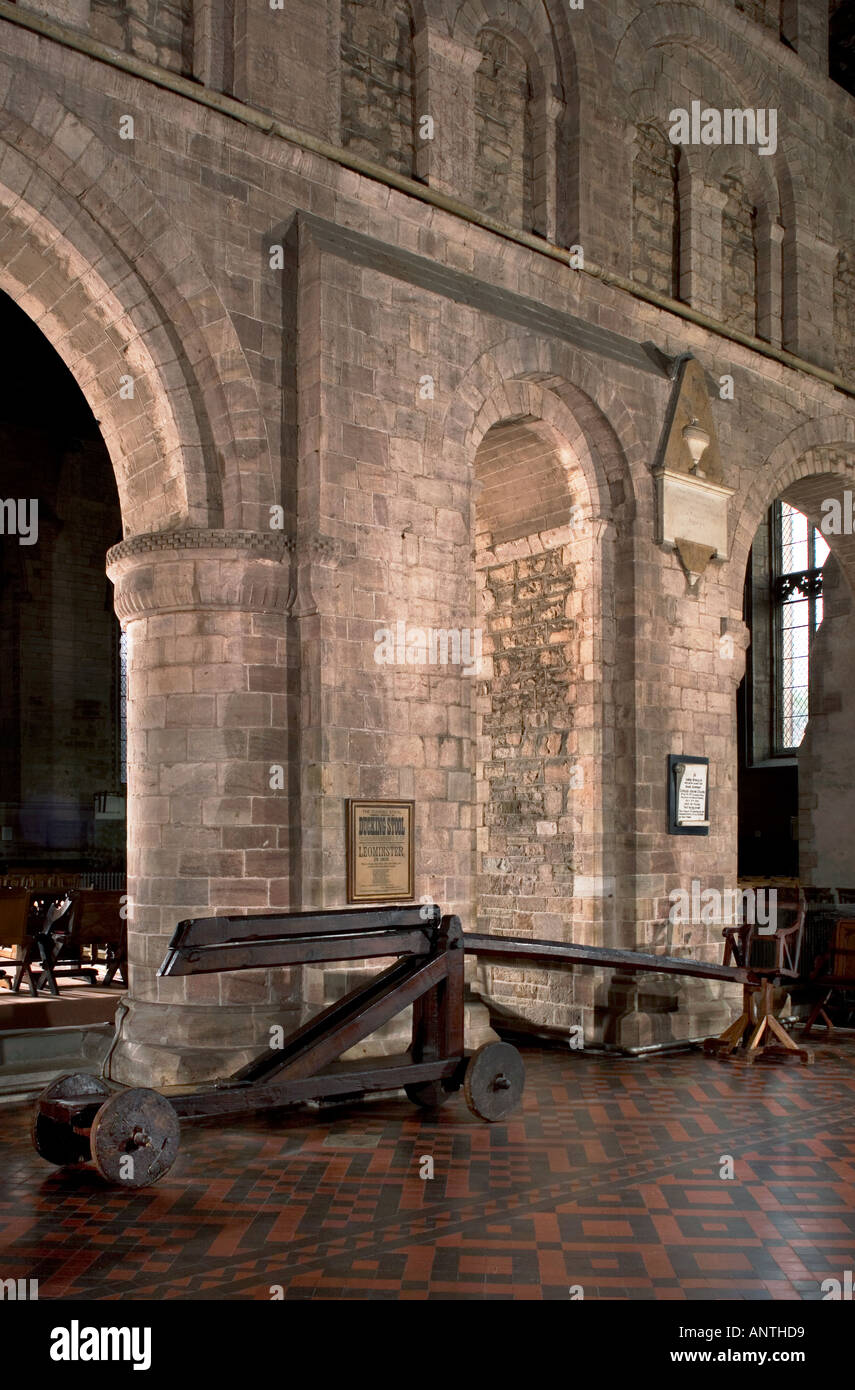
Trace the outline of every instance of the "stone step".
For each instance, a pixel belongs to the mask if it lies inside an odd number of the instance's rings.
[[[99,1072],[113,1038],[114,1030],[112,1024],[93,1024],[49,1029],[11,1030],[0,1032],[0,1102],[12,1102],[37,1096],[52,1079],[70,1071]]]

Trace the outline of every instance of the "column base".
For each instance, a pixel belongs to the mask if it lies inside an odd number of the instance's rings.
[[[308,1009],[298,1001],[289,1006],[206,1006],[170,1005],[125,999],[116,1012],[116,1034],[101,1071],[105,1079],[129,1087],[149,1087],[166,1093],[225,1080],[269,1048],[271,1026],[282,1026],[286,1037],[319,1009]],[[411,1042],[411,1007],[342,1055],[342,1060],[351,1061],[406,1052]],[[499,1038],[490,1026],[488,1009],[477,1002],[465,1002],[465,1044],[470,1051]]]
[[[125,997],[116,1013],[116,1035],[101,1072],[106,1079],[128,1087],[142,1086],[164,1091],[179,1088],[196,1088],[205,1084],[226,1079],[269,1047],[272,1027],[281,1026],[286,1036],[301,1024],[300,1003],[272,1005],[172,1005],[139,1001]]]

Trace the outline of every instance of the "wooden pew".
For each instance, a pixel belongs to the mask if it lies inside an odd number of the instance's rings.
[[[0,888],[0,946],[15,949],[17,957],[7,963],[16,970],[11,991],[18,993],[25,977],[31,994],[37,994],[38,984],[34,978],[32,967],[36,964],[42,973],[48,958],[47,947],[33,912],[35,895],[30,888]]]
[[[808,1037],[821,1016],[827,1030],[826,1037],[832,1037],[833,1026],[828,1010],[835,994],[842,994],[848,990],[855,991],[855,919],[841,919],[835,923],[829,949],[816,960],[810,976],[810,986],[818,993],[802,1033],[803,1038]]]
[[[98,950],[102,948],[106,951],[107,970],[104,983],[110,984],[117,973],[127,988],[127,923],[121,914],[127,896],[119,891],[101,891],[82,889],[70,892],[70,907],[46,932],[49,942],[43,973],[37,983],[40,988],[46,979],[52,993],[57,993],[56,975],[86,978],[92,984],[96,983],[95,968]],[[86,961],[83,954],[89,950],[90,960]]]

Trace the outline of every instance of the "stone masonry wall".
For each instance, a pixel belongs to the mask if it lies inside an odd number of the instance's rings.
[[[472,195],[474,204],[483,211],[515,227],[533,230],[534,192],[533,188],[531,86],[526,60],[515,44],[500,34],[486,28],[478,37],[478,45],[484,56],[475,74],[474,108],[475,124],[475,153]]]
[[[129,74],[4,18],[0,81],[1,283],[58,346],[96,409],[115,470],[129,547],[111,565],[120,616],[132,632],[133,1006],[116,1055],[116,1078],[146,1084],[208,1076],[263,1047],[268,1023],[301,1013],[300,983],[240,982],[255,1000],[198,991],[155,993],[154,968],[175,922],[190,912],[344,903],[343,799],[354,794],[413,796],[417,807],[417,888],[473,920],[478,913],[472,679],[453,669],[381,668],[374,659],[376,628],[399,619],[444,628],[475,624],[473,469],[480,442],[493,424],[546,419],[585,483],[586,552],[568,535],[582,625],[571,727],[587,769],[560,838],[582,854],[586,874],[555,930],[569,939],[665,947],[670,890],[700,878],[705,887],[730,887],[736,876],[736,688],[741,675],[743,582],[749,545],[771,500],[811,468],[815,445],[838,446],[837,476],[855,473],[855,410],[845,392],[557,260],[271,130]],[[654,85],[667,114],[677,95],[707,99],[713,49],[725,99],[759,73],[788,119],[778,158],[792,175],[783,209],[787,343],[821,357],[831,344],[831,197],[843,206],[853,164],[846,136],[850,99],[785,45],[745,50],[745,21],[727,6],[692,9],[692,42],[667,34],[662,6],[574,11],[571,42],[563,7],[546,8],[525,4],[526,53],[537,54],[572,121],[577,81],[582,239],[605,266],[627,267],[632,235],[632,136]],[[712,381],[731,375],[734,398],[709,400],[731,500],[727,549],[692,590],[678,556],[659,541],[652,468],[674,385],[666,359],[691,352]],[[326,28],[298,65],[273,10],[248,12],[244,100],[287,115],[295,98],[289,75],[322,94],[329,55]],[[711,758],[711,836],[667,835],[665,759],[682,751]],[[463,9],[454,33],[428,47],[450,76],[440,95],[456,132],[474,129],[473,54],[482,19]],[[713,1023],[689,985],[677,981],[652,1030],[664,1037]],[[273,502],[282,495],[290,551],[256,557]],[[699,923],[673,944],[708,959],[720,956],[720,930]],[[589,1037],[616,1018],[607,983],[583,1005]],[[117,380],[129,360],[147,389],[122,402]],[[715,223],[706,204],[692,232],[712,259]],[[261,80],[256,59],[265,48],[276,53],[276,81]],[[270,763],[285,761],[290,792],[269,789]],[[119,118],[138,117],[134,141],[120,140]],[[463,150],[457,192],[473,201]],[[167,541],[156,555],[143,531]],[[818,110],[829,138],[815,140]]]
[[[377,3],[366,3],[362,0],[342,0],[341,53],[341,138],[344,146],[402,174],[412,175],[414,167],[414,74],[413,23],[409,6],[396,0],[381,0]]]
[[[736,9],[752,20],[776,34],[780,32],[781,20],[781,6],[782,0],[734,0]]]
[[[193,0],[91,0],[90,15],[90,31],[93,37],[113,47],[132,54],[144,61],[189,76],[193,69]]]
[[[479,688],[481,757],[476,778],[487,796],[481,808],[488,846],[482,857],[477,894],[478,930],[522,936],[543,936],[560,927],[574,893],[575,843],[570,824],[574,779],[570,734],[574,724],[570,695],[575,680],[578,645],[573,618],[575,578],[573,564],[567,565],[561,547],[499,565],[487,563],[480,574],[491,675]],[[524,998],[542,1022],[555,1023],[554,984],[546,971],[493,968],[490,996],[510,1011]]]
[[[666,295],[678,298],[679,280],[679,214],[677,200],[678,150],[654,127],[646,125],[638,128],[636,152],[633,163],[633,210],[632,275],[641,284]]]
[[[757,260],[755,222],[755,211],[738,175],[732,173],[725,176],[722,187],[727,199],[722,212],[722,320],[729,325],[753,336],[757,331]]]
[[[834,286],[834,321],[837,370],[848,379],[855,378],[855,243],[850,241],[841,248],[838,258]]]

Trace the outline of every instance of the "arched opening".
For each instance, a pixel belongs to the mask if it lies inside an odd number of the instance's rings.
[[[105,571],[105,551],[122,537],[119,499],[112,465],[95,417],[73,377],[37,325],[7,295],[0,293],[0,334],[15,350],[7,356],[0,420],[0,518],[3,530],[0,563],[0,880],[8,893],[24,887],[44,896],[60,889],[120,890],[124,885],[126,848],[125,787],[126,748],[124,648]],[[61,1008],[66,985],[77,997],[83,993],[81,977],[60,979],[60,999],[52,1002],[49,1023],[74,1024],[76,1015]],[[25,985],[20,995],[0,994],[17,1012],[11,1025],[8,1010],[0,1009],[0,1026],[23,1027],[19,1014],[29,996]],[[87,1022],[113,1017],[115,998],[82,1011]],[[44,995],[30,1001],[44,1022]],[[4,940],[6,954],[0,964],[8,973],[10,948]]]
[[[776,498],[757,530],[747,566],[744,615],[752,632],[745,677],[738,693],[739,763],[739,870],[742,886],[797,884],[806,896],[808,913],[802,950],[803,970],[829,949],[840,921],[851,917],[855,893],[855,855],[848,829],[855,814],[855,618],[851,582],[855,545],[850,460],[844,452],[828,447],[821,460],[830,471],[804,475]],[[807,1005],[806,995],[797,989],[789,1004],[798,1010]]]
[[[745,676],[738,690],[739,764],[738,786],[739,844],[739,873],[747,877],[796,878],[799,871],[798,817],[799,797],[798,758],[810,716],[810,689],[816,637],[823,619],[823,568],[830,551],[826,539],[802,510],[780,497],[773,502],[754,537],[746,573],[743,616],[751,635]]]
[[[473,202],[481,211],[514,227],[544,235],[534,165],[536,120],[531,75],[526,57],[512,39],[490,28],[484,28],[478,36],[477,45],[483,56],[475,75],[475,148]]]
[[[591,806],[596,748],[595,681],[590,680],[596,600],[591,552],[590,505],[575,455],[552,426],[525,416],[495,424],[483,436],[475,457],[476,492],[475,565],[484,662],[475,690],[476,772],[476,913],[479,931],[527,937],[590,940],[592,931],[591,883]],[[547,970],[479,967],[479,982],[494,1011],[544,1026],[564,1028],[581,1021],[583,1002],[576,992],[585,982]]]
[[[377,0],[373,3],[359,3],[355,0],[343,0],[341,8],[341,141],[343,146],[406,176],[414,175],[414,99],[415,77],[413,16],[409,5],[403,0]]]
[[[678,299],[680,283],[680,216],[678,192],[679,150],[654,126],[646,124],[637,129],[633,174],[632,266],[634,279],[659,293]]]
[[[757,211],[739,172],[731,171],[723,176],[721,187],[726,199],[722,212],[721,242],[722,246],[721,317],[723,323],[740,331],[754,336],[758,334],[758,278]]]

